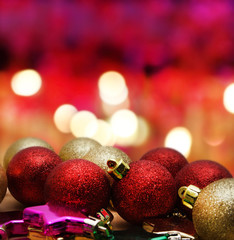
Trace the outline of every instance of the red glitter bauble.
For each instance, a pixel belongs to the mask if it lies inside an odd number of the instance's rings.
[[[55,168],[48,177],[45,186],[45,197],[48,203],[59,207],[59,206],[76,211],[80,211],[86,215],[95,215],[97,211],[103,208],[107,207],[110,199],[110,184],[105,172],[97,165],[87,160],[79,159],[74,159],[72,160],[68,160],[64,162]]]
[[[217,180],[224,178],[228,178],[232,177],[231,173],[223,166],[220,164],[216,162],[209,160],[199,160],[192,162],[187,165],[180,170],[177,174],[175,178],[178,190],[181,186],[185,186],[194,185],[202,189],[211,183]]]
[[[60,158],[56,153],[49,149],[44,147],[40,147],[32,147],[26,148],[20,151],[13,157],[8,166],[7,171],[8,187],[10,191],[14,198],[20,202],[25,205],[36,205],[45,203],[44,196],[44,185],[47,177],[53,168],[63,162]]]
[[[151,160],[167,168],[170,173],[171,173],[173,177],[175,177],[178,171],[188,164],[188,162],[186,158],[179,152],[173,149],[165,147],[158,147],[160,148],[156,148],[149,151],[142,156],[140,160]]]
[[[7,189],[7,178],[5,169],[0,165],[0,203],[1,203],[5,196]]]
[[[135,223],[141,223],[144,219],[168,213],[169,211],[173,209],[177,195],[176,191],[176,187],[174,179],[168,170],[164,167],[152,161],[144,160],[133,162],[130,165],[130,169],[126,176],[124,176],[121,180],[113,182],[112,189],[112,201],[115,208],[121,217],[130,222]]]

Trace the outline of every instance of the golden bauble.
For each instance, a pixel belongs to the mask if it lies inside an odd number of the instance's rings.
[[[83,137],[79,137],[68,142],[61,148],[59,155],[63,161],[71,159],[77,159],[82,158],[92,149],[98,147],[102,146],[101,145],[100,143],[90,138]]]
[[[7,178],[5,169],[0,165],[0,204],[5,196],[7,188]]]
[[[30,147],[35,146],[39,146],[47,148],[54,151],[52,147],[45,141],[41,139],[32,137],[25,137],[27,138],[22,138],[13,143],[7,150],[4,156],[3,162],[3,166],[6,170],[7,168],[9,163],[14,156],[15,154],[24,149]]]
[[[194,226],[200,238],[198,239],[207,240],[234,240],[234,178],[226,178],[214,182],[205,187],[201,192],[198,197],[195,203],[192,214]]]
[[[121,159],[128,164],[130,164],[131,160],[128,155],[119,149],[111,146],[103,146],[95,148],[94,148],[89,151],[84,157],[84,159],[86,159],[98,165],[104,170],[107,172],[108,168],[107,164],[107,160],[112,159]]]

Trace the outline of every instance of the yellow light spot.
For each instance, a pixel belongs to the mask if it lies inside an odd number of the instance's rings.
[[[139,146],[143,144],[148,139],[149,135],[149,126],[145,119],[144,119],[141,117],[137,117],[137,125],[136,130],[132,132],[133,133],[127,136],[116,136],[116,144],[120,145],[121,146]]]
[[[70,128],[70,122],[75,113],[77,113],[77,109],[72,105],[68,104],[64,104],[57,108],[57,109],[54,114],[54,122],[56,126],[60,131],[64,133],[68,133],[71,131]]]
[[[40,90],[42,83],[41,77],[40,77],[39,73],[34,70],[28,69],[27,70],[23,70],[19,72],[16,73],[13,77],[11,81],[11,87],[15,94],[23,96],[31,96],[35,94]]]
[[[97,141],[104,146],[113,146],[115,142],[114,140],[115,140],[114,134],[111,127],[109,123],[103,120],[98,119],[98,125],[97,130],[93,136],[92,135],[92,139],[96,140]]]
[[[91,112],[89,111],[87,111],[83,110],[85,111],[80,111],[75,114],[72,118],[70,124],[70,128],[73,135],[77,137],[92,137],[95,133],[97,130],[98,125],[96,116]]]
[[[138,129],[135,140],[133,145],[137,146],[141,145],[145,143],[149,137],[150,133],[150,128],[148,123],[144,118],[140,117],[138,117]]]
[[[110,119],[110,123],[112,127],[113,131],[116,136],[123,137],[128,137],[134,134],[137,130],[138,126],[138,122],[137,117],[134,112],[131,111],[126,109],[123,109],[116,112],[112,115]]]
[[[103,102],[108,103],[106,104],[116,105],[120,104],[126,100],[128,96],[128,89],[126,85],[124,77],[119,73],[114,71],[108,71],[101,75],[98,82],[99,92],[100,98],[101,98]]]
[[[165,141],[165,146],[168,147],[172,148],[178,151],[184,155],[186,157],[188,157],[189,154],[191,149],[192,141],[192,137],[190,133],[186,128],[182,127],[174,127],[167,135]]]
[[[223,99],[223,103],[226,110],[231,113],[234,114],[234,83],[233,83],[228,86],[227,87],[224,92]]]

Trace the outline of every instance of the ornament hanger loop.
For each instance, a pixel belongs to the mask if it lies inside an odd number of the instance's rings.
[[[178,190],[178,194],[181,199],[183,199],[184,194],[187,189],[188,188],[184,186],[182,187]]]
[[[122,159],[109,159],[108,161],[107,159],[108,172],[114,179],[119,180],[123,178],[126,175],[130,168],[128,164]]]
[[[198,196],[201,191],[202,190],[193,185],[189,185],[188,187],[183,186],[178,190],[178,194],[181,199],[182,199],[182,203],[189,208],[192,209]]]

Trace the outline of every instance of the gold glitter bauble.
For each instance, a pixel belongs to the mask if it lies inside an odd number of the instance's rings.
[[[214,182],[205,187],[201,192],[198,197],[195,203],[192,214],[194,226],[200,238],[198,239],[207,240],[234,240],[234,178],[226,178]]]
[[[107,172],[108,168],[107,164],[107,160],[112,159],[121,159],[128,164],[130,164],[131,160],[128,155],[119,149],[114,147],[108,146],[102,146],[100,147],[94,148],[89,151],[84,157],[84,159],[86,159],[98,165],[104,170]]]
[[[25,137],[27,138],[22,138],[13,143],[7,150],[4,156],[3,162],[3,166],[6,170],[7,168],[9,163],[14,156],[15,154],[24,149],[30,147],[35,146],[39,146],[47,148],[54,151],[53,149],[48,143],[41,139],[30,137]]]
[[[0,204],[5,196],[7,188],[7,178],[5,169],[0,165]]]
[[[102,146],[101,145],[100,143],[90,138],[81,137],[72,140],[66,143],[61,149],[59,155],[63,161],[71,159],[77,159],[82,158],[92,149],[98,147]]]

